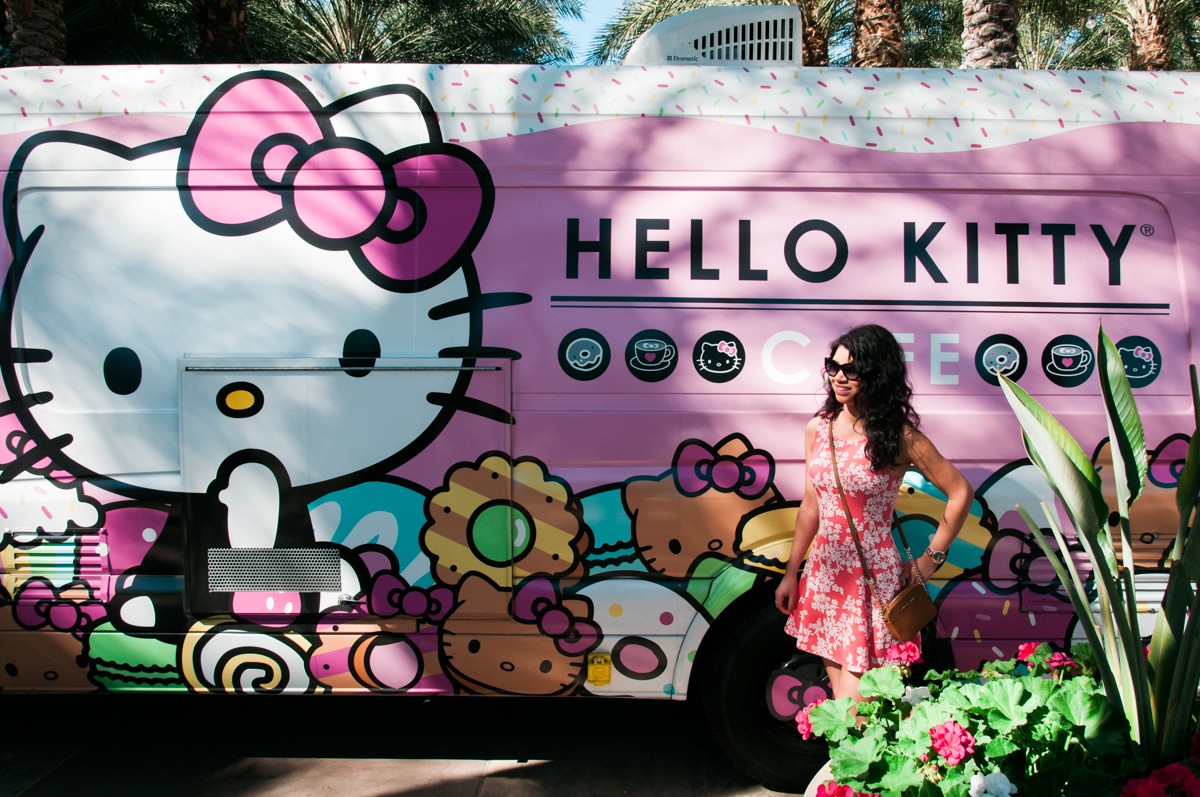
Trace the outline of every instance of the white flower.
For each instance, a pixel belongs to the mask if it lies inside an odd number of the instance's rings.
[[[1006,797],[1017,793],[1017,789],[1002,772],[994,772],[986,775],[976,773],[972,776],[969,791],[970,797]]]
[[[926,687],[906,687],[902,701],[908,704],[915,706],[922,702],[931,698],[930,690]]]

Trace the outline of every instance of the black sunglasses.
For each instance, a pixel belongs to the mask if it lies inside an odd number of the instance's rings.
[[[833,357],[826,357],[824,365],[825,373],[831,378],[835,376],[840,370],[847,380],[854,381],[859,380],[861,376],[858,365],[854,362],[842,363],[837,362]]]

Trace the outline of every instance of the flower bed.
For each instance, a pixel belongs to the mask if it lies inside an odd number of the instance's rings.
[[[1048,644],[1022,646],[1016,659],[989,663],[980,671],[929,672],[922,686],[905,685],[918,656],[915,644],[895,645],[889,656],[895,663],[866,672],[861,680],[862,704],[847,698],[810,703],[797,717],[798,731],[806,738],[817,735],[830,743],[832,783],[823,784],[816,794],[831,797],[878,794],[894,797],[929,797],[933,795],[960,795],[964,797],[1003,797],[1018,793],[1035,797],[1116,795],[1130,777],[1141,773],[1144,765],[1131,742],[1128,724],[1112,707],[1095,675],[1090,650],[1081,644],[1068,654],[1053,651]],[[1173,793],[1146,791],[1144,795]]]

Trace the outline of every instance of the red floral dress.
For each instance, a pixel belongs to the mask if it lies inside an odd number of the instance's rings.
[[[871,598],[838,492],[830,458],[830,424],[819,423],[807,472],[816,493],[819,511],[819,527],[800,578],[797,602],[786,624],[786,631],[797,639],[797,648],[837,663],[852,672],[860,673],[884,663],[887,648],[898,641],[887,632],[880,605]],[[873,471],[865,452],[865,439],[853,441],[837,441],[837,459],[841,480],[879,599],[886,602],[900,590],[905,565],[892,538],[891,519],[902,477]]]

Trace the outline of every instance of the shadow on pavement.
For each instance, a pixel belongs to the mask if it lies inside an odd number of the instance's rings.
[[[249,697],[91,694],[87,695],[0,695],[7,732],[0,756],[0,794],[4,797],[45,797],[94,795],[212,797],[334,795],[338,797],[487,797],[503,795],[617,795],[743,797],[772,794],[736,771],[713,744],[698,713],[683,703],[605,699],[416,698],[404,697]]]

